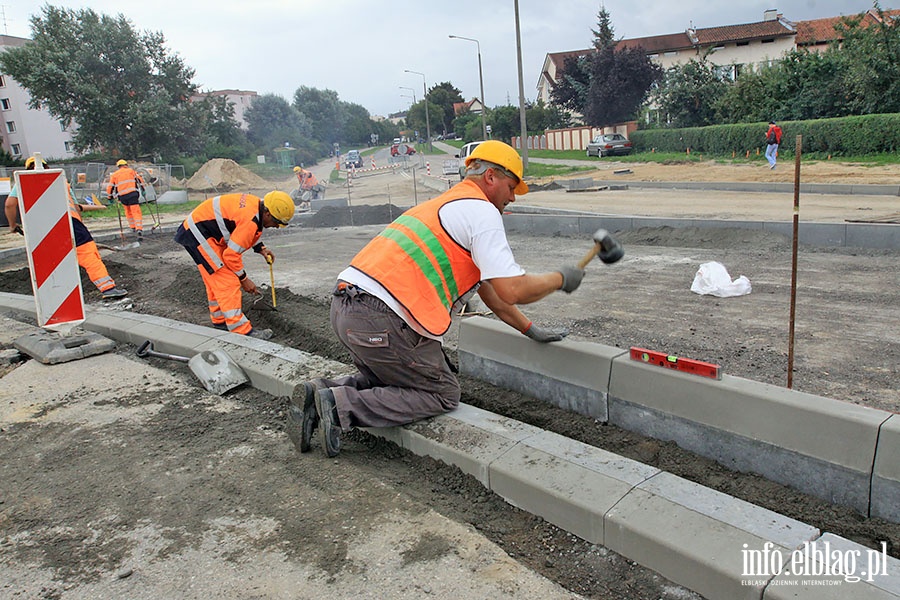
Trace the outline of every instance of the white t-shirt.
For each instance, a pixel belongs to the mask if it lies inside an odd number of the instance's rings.
[[[494,205],[487,201],[475,199],[462,199],[446,203],[439,211],[439,218],[443,227],[456,242],[471,253],[475,265],[479,268],[482,280],[523,275],[525,270],[516,263],[506,236],[501,214]],[[440,341],[442,336],[435,336],[425,331],[393,297],[387,290],[376,281],[351,266],[339,274],[338,279],[354,284],[368,293],[379,298],[419,334]],[[458,309],[472,294],[468,294],[455,304],[451,312],[456,313]]]

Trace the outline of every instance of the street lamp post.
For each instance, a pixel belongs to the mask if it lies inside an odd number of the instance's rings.
[[[427,87],[425,75],[424,73],[408,70],[403,70],[407,73],[417,74],[423,76],[423,82],[424,98],[426,118],[426,132],[428,143],[429,153],[433,153],[433,149],[430,131],[430,122],[427,95]]]
[[[523,169],[527,169],[528,165],[527,132],[525,103],[523,74],[519,12],[519,0],[514,0],[515,27],[517,47],[518,80],[519,96],[520,124],[521,150],[523,165]]]
[[[415,92],[413,88],[404,86],[397,86],[401,89],[403,89],[408,90],[412,92],[413,104],[417,103],[416,102],[415,97]]]
[[[482,107],[481,112],[481,116],[483,135],[482,139],[487,139],[486,112],[486,106],[484,94],[481,53],[480,50],[480,42],[476,39],[453,35],[449,35],[449,38],[466,40],[475,42],[477,46],[478,62],[479,74],[480,92],[481,96],[480,100]]]

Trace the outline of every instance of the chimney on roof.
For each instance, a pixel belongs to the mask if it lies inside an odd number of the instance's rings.
[[[778,16],[778,9],[769,9],[764,12],[764,21],[768,22],[769,21],[773,21],[777,20]]]

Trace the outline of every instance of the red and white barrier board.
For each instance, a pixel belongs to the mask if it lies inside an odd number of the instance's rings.
[[[18,171],[14,175],[18,191],[19,204],[36,305],[38,325],[53,330],[65,330],[84,321],[83,295],[71,221],[68,214],[67,183],[63,169],[39,169],[32,171]]]

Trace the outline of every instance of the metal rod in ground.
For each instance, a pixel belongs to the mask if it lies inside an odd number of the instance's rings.
[[[795,319],[796,307],[797,269],[798,258],[799,212],[800,178],[802,147],[802,135],[797,135],[795,147],[794,193],[793,220],[792,265],[789,336],[788,356],[787,388],[792,390],[793,376]]]
[[[125,244],[125,238],[122,220],[121,208],[121,204],[116,197],[113,201],[116,203],[117,212],[120,232],[120,237],[123,244]]]
[[[389,214],[389,221],[393,223],[392,210],[392,203],[390,190],[390,186],[388,184],[387,189],[388,196]]]

